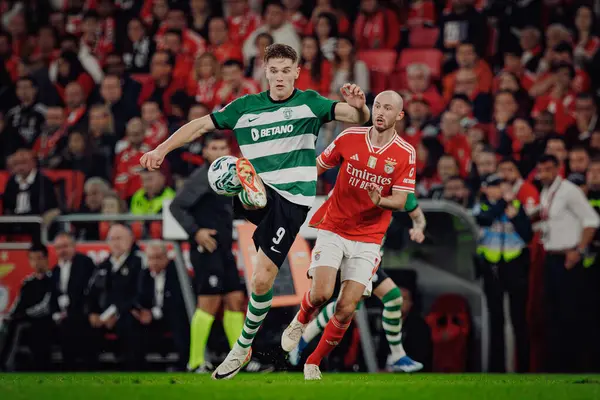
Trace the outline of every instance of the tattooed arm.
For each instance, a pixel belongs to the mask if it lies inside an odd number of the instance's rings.
[[[420,207],[417,208],[410,212],[409,213],[410,219],[411,217],[413,223],[413,227],[409,230],[410,238],[414,241],[421,244],[424,240],[424,231],[426,227],[426,219],[424,214]]]

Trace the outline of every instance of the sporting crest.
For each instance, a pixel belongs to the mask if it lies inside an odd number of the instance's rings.
[[[385,173],[390,174],[393,172],[397,163],[395,160],[391,159],[386,159],[385,162],[384,169]]]
[[[285,119],[291,119],[292,115],[292,109],[288,108],[284,108],[286,109],[283,109],[283,115]]]

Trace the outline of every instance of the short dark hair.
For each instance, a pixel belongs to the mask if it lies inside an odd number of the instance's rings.
[[[92,10],[90,10],[86,12],[85,13],[83,16],[83,20],[90,19],[90,18],[93,19],[97,20],[99,19],[99,15],[96,11]]]
[[[47,257],[48,255],[48,250],[46,246],[41,243],[37,242],[32,244],[29,250],[29,253],[35,252],[39,252],[43,253],[43,255]]]
[[[568,53],[572,58],[573,54],[573,48],[568,42],[564,41],[563,41],[553,47],[553,51],[556,53]]]
[[[183,41],[183,35],[181,30],[175,29],[169,29],[165,32],[165,36],[167,34],[171,34],[175,35],[180,39],[178,40]]]
[[[573,146],[570,151],[570,152],[574,152],[578,151],[581,152],[585,152],[589,157],[590,155],[590,153],[588,149],[583,145],[578,144],[578,145]]]
[[[510,163],[514,165],[518,170],[518,165],[517,161],[514,158],[510,157],[505,157],[501,159],[498,164]]]
[[[547,154],[543,154],[538,160],[537,165],[542,164],[550,162],[553,164],[557,167],[559,166],[559,162],[557,158],[553,155]]]
[[[38,85],[36,81],[30,76],[23,76],[18,78],[16,83],[18,83],[24,81],[30,82],[34,88],[38,89]]]
[[[462,94],[456,94],[451,98],[450,103],[454,101],[455,100],[460,100],[466,103],[471,107],[473,107],[473,106],[472,102],[467,95],[460,93]]]
[[[570,64],[565,62],[559,62],[561,63],[553,64],[551,67],[551,73],[555,73],[562,69],[568,69],[571,79],[575,77],[575,71],[574,66]]]
[[[581,92],[576,95],[576,100],[590,100],[595,101],[594,95],[592,93],[588,92]]]
[[[547,143],[551,140],[557,140],[563,143],[564,144],[566,148],[566,142],[565,138],[561,135],[557,134],[552,134],[547,137],[546,142]]]
[[[223,140],[228,141],[228,138],[222,133],[218,131],[208,132],[204,137],[204,146],[208,145],[210,142],[219,140]]]
[[[267,9],[270,5],[274,5],[284,10],[285,8],[283,4],[280,0],[268,0],[263,3],[262,14],[263,18],[265,14]]]
[[[261,38],[267,38],[270,42],[271,46],[274,42],[274,39],[272,35],[266,32],[261,32],[256,36],[255,41],[256,42]]]
[[[271,59],[281,58],[286,59],[290,59],[294,64],[298,62],[298,55],[296,51],[290,46],[284,44],[276,43],[269,46],[265,49],[264,62],[267,63]]]
[[[224,61],[222,65],[223,68],[226,67],[236,66],[240,68],[242,71],[244,68],[243,63],[240,61],[236,59],[228,59]]]

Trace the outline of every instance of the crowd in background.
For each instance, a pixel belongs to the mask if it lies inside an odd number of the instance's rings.
[[[508,292],[516,342],[518,370],[546,369],[571,371],[598,368],[598,346],[590,339],[600,328],[596,294],[599,287],[594,242],[578,250],[579,237],[593,236],[597,222],[580,201],[585,194],[596,211],[600,206],[600,129],[597,105],[599,90],[600,42],[593,2],[569,0],[388,0],[315,1],[205,0],[0,0],[0,167],[9,171],[2,199],[3,215],[43,215],[46,225],[59,213],[157,214],[187,176],[203,162],[202,143],[192,143],[171,154],[159,172],[141,172],[138,158],[187,121],[209,114],[237,97],[267,89],[261,57],[266,46],[274,42],[290,44],[300,55],[299,90],[312,89],[329,98],[339,98],[338,89],[347,81],[355,82],[371,95],[382,87],[397,90],[405,101],[405,118],[396,124],[397,132],[417,149],[418,197],[454,201],[474,214],[483,231],[477,262],[485,284],[491,316],[492,370],[504,370],[503,297]],[[74,202],[56,190],[54,176],[64,170],[79,172],[85,182],[81,202]],[[73,235],[78,240],[106,240],[111,224],[75,223]],[[574,215],[572,221],[557,221],[559,232],[574,231],[564,244],[550,238],[561,192],[569,188],[561,207]],[[346,126],[333,122],[323,127],[317,139],[317,150],[323,150]],[[552,333],[549,343],[571,354],[548,361],[540,344],[542,331]],[[159,224],[132,225],[134,238],[160,238]],[[7,240],[16,240],[35,231],[27,225],[0,227]],[[382,77],[373,65],[386,62],[373,51],[394,55],[392,72]],[[328,171],[319,182],[320,193],[328,193],[335,181],[335,171]],[[549,308],[556,319],[549,328],[540,318]],[[587,332],[586,340],[569,334],[567,327],[573,332]],[[232,132],[226,132],[235,151],[237,147]],[[555,268],[566,264],[567,277]],[[569,181],[558,190],[553,183]],[[562,297],[557,282],[565,284]]]

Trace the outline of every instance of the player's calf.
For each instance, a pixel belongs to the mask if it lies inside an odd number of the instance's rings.
[[[267,196],[265,186],[248,159],[244,158],[239,158],[236,163],[236,171],[243,188],[238,196],[245,209],[253,209],[264,208],[267,203]]]

